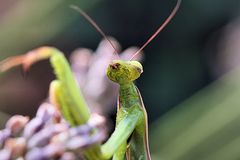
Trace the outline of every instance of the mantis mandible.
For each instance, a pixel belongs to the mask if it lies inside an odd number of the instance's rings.
[[[135,56],[139,54],[161,31],[170,21],[174,16],[179,8],[181,0],[178,0],[175,7],[169,16],[161,26],[157,30],[144,44],[128,61],[118,60],[113,60],[109,65],[107,69],[107,77],[114,82],[119,84],[119,97],[117,110],[116,125],[115,129],[111,136],[103,145],[97,144],[88,148],[84,153],[85,158],[91,160],[103,160],[112,158],[115,160],[122,160],[126,158],[128,160],[151,160],[148,141],[148,129],[147,114],[139,91],[133,82],[135,80],[140,77],[140,76],[143,71],[142,65],[138,62],[133,60]],[[53,104],[58,107],[65,120],[72,126],[80,125],[85,123],[89,120],[90,114],[87,105],[75,80],[68,63],[62,52],[53,47],[41,47],[31,51],[26,54],[8,58],[0,63],[0,71],[4,71],[18,65],[22,65],[25,72],[34,63],[41,60],[50,58],[50,62],[54,70],[57,79],[50,83],[50,99]],[[84,12],[73,5],[73,8],[82,14],[99,32],[102,36],[108,40],[111,46],[115,49],[115,47],[95,22]]]

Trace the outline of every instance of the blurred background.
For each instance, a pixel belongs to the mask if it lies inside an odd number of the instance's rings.
[[[240,0],[205,0],[199,1],[183,0],[180,10],[170,23],[151,44],[144,49],[144,58],[143,62],[144,72],[137,82],[148,112],[150,131],[150,143],[153,159],[174,160],[229,160],[240,159],[240,78],[239,62],[240,58]],[[127,1],[95,0],[88,1],[80,0],[43,0],[39,1],[35,0],[11,0],[5,1],[1,0],[0,5],[0,61],[10,56],[24,53],[39,46],[48,45],[57,47],[65,53],[68,58],[76,48],[83,47],[95,50],[102,38],[98,32],[81,16],[68,6],[73,4],[79,6],[88,13],[105,32],[118,40],[123,50],[132,46],[141,46],[147,39],[167,17],[176,3],[176,0],[160,0],[156,1],[136,0]],[[39,105],[47,98],[49,83],[55,78],[48,61],[43,61],[33,66],[27,76],[22,76],[20,67],[0,75],[0,95],[1,127],[9,115],[20,114],[33,116]],[[109,117],[114,114],[111,109],[107,113]]]

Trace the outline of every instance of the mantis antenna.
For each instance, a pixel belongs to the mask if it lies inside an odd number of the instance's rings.
[[[113,44],[107,37],[105,33],[103,31],[90,16],[85,12],[77,6],[73,5],[70,6],[70,7],[80,13],[93,27],[107,40],[114,50],[114,52],[118,57],[119,59],[119,55],[118,52],[116,48]]]
[[[165,21],[157,30],[142,46],[138,51],[134,53],[132,57],[129,59],[131,60],[143,50],[156,36],[162,31],[171,20],[175,15],[176,14],[178,10],[182,0],[178,0],[177,3],[171,13]]]

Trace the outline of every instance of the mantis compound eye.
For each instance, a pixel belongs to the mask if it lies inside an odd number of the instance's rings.
[[[129,61],[130,64],[134,66],[139,73],[140,75],[143,71],[143,68],[141,63],[137,61]]]
[[[120,64],[118,63],[112,63],[114,64],[110,64],[111,69],[115,70],[119,69]]]
[[[143,71],[141,68],[137,67],[136,66],[137,71],[141,74]]]

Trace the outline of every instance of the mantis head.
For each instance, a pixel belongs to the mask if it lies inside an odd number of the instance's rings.
[[[143,71],[143,67],[142,66],[139,62],[135,61],[133,61],[134,57],[139,54],[166,26],[171,20],[175,15],[179,8],[180,4],[182,0],[177,0],[177,3],[171,13],[161,26],[160,24],[158,28],[142,46],[138,51],[133,54],[129,61],[115,60],[113,60],[111,64],[108,66],[107,71],[107,75],[109,79],[117,83],[121,84],[128,83],[135,80],[140,76]],[[115,54],[119,57],[117,53],[119,53],[113,44],[107,37],[100,27],[96,24],[94,20],[83,11],[79,8],[76,6],[70,6],[77,11],[101,34],[109,43],[115,51]]]
[[[140,77],[141,73],[143,72],[143,68],[141,64],[137,61],[129,61],[117,60],[113,60],[112,63],[110,63],[107,69],[107,75],[110,80],[119,84],[125,84],[133,81]]]

